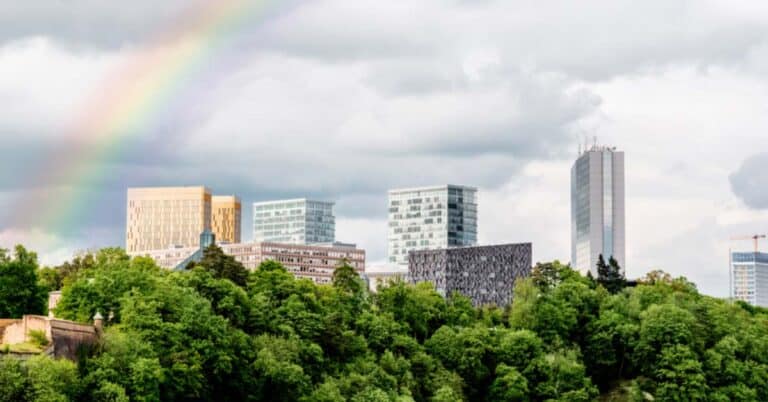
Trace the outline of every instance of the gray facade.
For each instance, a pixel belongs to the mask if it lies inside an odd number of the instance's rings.
[[[437,291],[444,296],[457,292],[470,298],[475,306],[488,305],[506,306],[512,302],[514,285],[516,280],[530,275],[532,267],[532,243],[517,244],[466,247],[430,250],[411,251],[409,255],[409,279],[412,283],[425,282],[433,283]]]
[[[413,250],[443,249],[451,247],[472,246],[477,244],[477,208],[476,189],[472,187],[453,185],[435,186],[393,190],[389,191],[389,209],[388,252],[389,262],[404,266],[408,264],[408,253]]]
[[[573,268],[584,274],[590,271],[596,276],[596,266],[599,255],[603,255],[606,261],[611,257],[615,258],[621,267],[625,269],[625,200],[624,177],[624,153],[617,151],[613,148],[595,146],[580,154],[571,171],[571,232],[572,242],[571,263]]]
[[[253,204],[253,236],[254,242],[268,242],[303,245],[335,242],[335,218],[333,214],[333,202],[320,201],[305,199],[292,199],[275,201],[257,202]]]
[[[731,256],[732,272],[731,287],[732,297],[736,300],[741,300],[755,306],[768,307],[768,254],[760,252],[733,252]]]

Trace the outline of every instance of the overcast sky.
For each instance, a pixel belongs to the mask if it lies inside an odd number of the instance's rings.
[[[251,239],[251,201],[305,196],[336,200],[337,238],[364,246],[372,263],[386,258],[386,191],[390,188],[449,183],[479,186],[479,236],[482,243],[533,241],[535,260],[570,259],[569,179],[579,142],[595,138],[626,152],[627,273],[636,277],[655,267],[694,280],[706,294],[728,295],[728,246],[750,249],[750,242],[728,242],[731,236],[768,232],[768,5],[763,1],[547,1],[398,1],[371,0],[266,2],[269,12],[226,34],[226,44],[158,104],[156,116],[127,137],[104,163],[93,163],[103,177],[82,183],[73,178],[40,171],[42,166],[56,171],[58,158],[86,158],[94,144],[74,141],[66,132],[96,90],[109,103],[103,82],[149,48],[178,46],[156,41],[202,1],[0,0],[0,211],[0,248],[22,243],[37,251],[45,264],[68,260],[76,249],[124,244],[126,186],[207,184],[215,193],[238,194],[244,203],[243,240]],[[85,195],[78,200],[88,205],[72,224],[53,226],[39,220],[13,218],[20,205],[42,205],[55,212],[71,190]]]

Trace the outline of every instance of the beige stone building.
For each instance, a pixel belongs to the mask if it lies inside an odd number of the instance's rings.
[[[206,230],[211,230],[212,196],[210,190],[202,186],[193,187],[128,188],[127,201],[126,248],[129,253],[150,250],[166,249],[175,246],[186,247],[199,245],[200,233]]]
[[[262,261],[273,260],[282,263],[295,277],[311,279],[316,283],[331,283],[334,269],[346,259],[357,272],[362,274],[365,270],[365,251],[349,244],[334,243],[319,245],[302,245],[260,242],[252,243],[218,244],[225,253],[232,256],[250,270],[255,270]],[[182,268],[195,253],[199,251],[199,247],[184,247],[135,253],[131,255],[140,255],[152,257],[160,266],[171,269]]]
[[[212,202],[211,227],[217,242],[236,243],[240,243],[241,239],[241,200],[236,196],[219,196],[213,195]]]

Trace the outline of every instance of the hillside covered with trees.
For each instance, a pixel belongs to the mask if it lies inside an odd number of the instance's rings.
[[[24,362],[0,356],[0,401],[191,401],[220,400],[352,402],[404,401],[643,401],[745,401],[768,400],[768,314],[765,310],[701,295],[689,281],[653,271],[633,288],[615,277],[602,284],[556,262],[537,265],[531,278],[517,284],[514,304],[508,308],[474,308],[467,298],[456,294],[444,299],[428,284],[411,285],[397,282],[372,295],[349,265],[337,268],[331,286],[318,286],[307,280],[297,280],[278,263],[266,262],[252,273],[212,246],[203,261],[184,272],[165,271],[146,258],[130,258],[120,249],[106,249],[55,268],[38,269],[34,254],[18,247],[14,255],[0,252],[0,310],[6,314],[41,313],[45,291],[63,287],[63,297],[55,313],[60,317],[87,323],[97,311],[109,318],[100,344],[92,350],[84,350],[78,363],[41,357]]]

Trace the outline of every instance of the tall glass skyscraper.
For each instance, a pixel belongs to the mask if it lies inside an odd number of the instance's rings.
[[[408,251],[415,250],[441,249],[460,246],[472,246],[477,244],[477,211],[476,188],[453,185],[436,186],[393,190],[389,191],[389,216],[388,249],[389,262],[408,265]]]
[[[768,307],[768,253],[756,252],[733,252],[731,256],[732,270],[732,295],[735,300],[741,300],[756,306],[764,307]]]
[[[624,178],[624,153],[608,147],[595,146],[580,153],[571,170],[571,229],[572,247],[571,263],[573,268],[583,273],[590,271],[596,278],[597,272],[596,266],[599,255],[603,255],[607,263],[610,256],[614,257],[621,267],[625,269],[625,201]]]
[[[333,202],[329,202],[303,199],[292,199],[275,201],[257,202],[253,204],[253,232],[254,242],[269,242],[293,244],[304,244],[333,243],[335,239],[335,218],[333,214]]]

